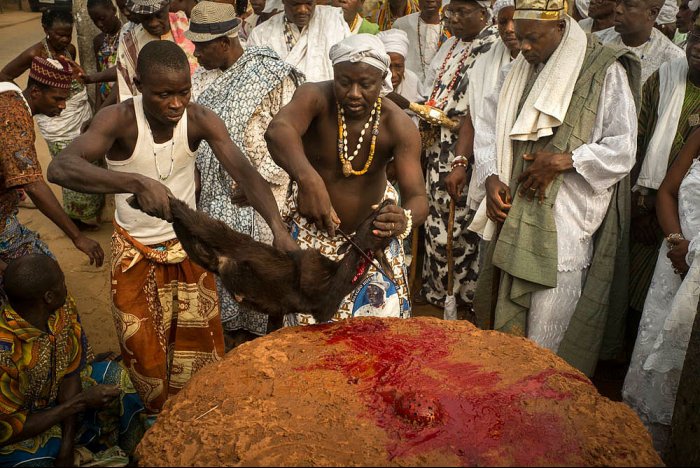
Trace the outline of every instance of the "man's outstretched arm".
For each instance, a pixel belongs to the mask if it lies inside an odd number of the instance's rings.
[[[340,221],[334,211],[323,179],[311,164],[305,153],[302,138],[315,118],[324,108],[322,92],[317,84],[305,84],[298,87],[292,99],[273,119],[269,126],[265,136],[270,154],[275,163],[284,169],[299,186],[298,208],[301,215],[316,223],[317,227],[334,235],[336,226]]]
[[[171,221],[168,196],[170,191],[157,180],[135,173],[114,172],[91,164],[105,155],[112,148],[117,138],[133,117],[128,110],[128,104],[106,108],[95,116],[89,128],[54,158],[48,168],[47,174],[49,181],[70,189],[85,193],[135,193],[142,210],[152,216]]]

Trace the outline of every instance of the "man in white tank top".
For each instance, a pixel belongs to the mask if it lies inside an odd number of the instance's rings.
[[[281,218],[269,186],[233,143],[223,122],[210,110],[190,102],[191,84],[187,58],[178,46],[168,41],[155,41],[144,46],[139,56],[136,79],[141,95],[103,110],[95,116],[89,129],[62,152],[48,168],[49,180],[67,187],[77,187],[86,192],[115,193],[116,211],[112,251],[112,288],[113,314],[125,363],[148,411],[156,415],[168,397],[178,392],[195,372],[206,364],[220,359],[224,353],[223,336],[214,276],[189,260],[172,229],[168,196],[172,194],[195,208],[195,152],[202,140],[207,142],[225,170],[232,176],[252,206],[264,217],[274,236],[274,246],[287,250],[297,248]],[[108,170],[88,163],[106,154]],[[125,200],[134,194],[143,212],[130,207]]]

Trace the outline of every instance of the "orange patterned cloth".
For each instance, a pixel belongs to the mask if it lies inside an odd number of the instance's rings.
[[[133,383],[149,413],[158,413],[167,399],[181,390],[191,377],[206,364],[220,360],[224,354],[224,341],[214,275],[190,261],[177,238],[161,244],[146,246],[135,240],[122,227],[116,225],[112,240],[111,280],[112,286],[112,310],[123,358]]]
[[[31,114],[18,87],[15,91],[0,92],[0,133],[2,140],[0,147],[0,231],[5,224],[7,219],[17,213],[19,198],[16,188],[38,181],[43,180],[42,171],[36,152],[34,144],[35,138],[34,124]]]

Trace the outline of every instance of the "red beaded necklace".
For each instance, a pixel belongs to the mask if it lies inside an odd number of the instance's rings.
[[[442,80],[447,68],[447,64],[451,62],[452,54],[461,40],[457,39],[448,51],[447,55],[443,61],[435,82],[436,82],[430,97],[426,104],[432,107],[436,107],[440,108],[447,101],[450,91],[456,86],[458,78],[460,77],[458,71],[462,69],[465,61],[469,56],[471,51],[472,43],[470,43],[469,47],[462,52],[462,56],[459,61],[456,71],[449,84],[445,87],[446,91],[446,96],[441,99],[440,103],[436,102],[435,98],[441,89]]]

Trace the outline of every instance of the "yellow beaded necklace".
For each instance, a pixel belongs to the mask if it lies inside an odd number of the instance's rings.
[[[343,176],[348,177],[351,175],[360,176],[365,174],[370,167],[373,161],[376,145],[376,141],[379,131],[379,126],[381,111],[381,97],[375,102],[368,121],[364,126],[359,137],[357,146],[352,155],[348,157],[347,136],[347,128],[344,116],[344,112],[340,104],[337,104],[338,124],[338,154],[342,166]],[[364,139],[364,134],[374,117],[374,123],[371,131],[372,135],[368,159],[362,170],[358,171],[354,170],[352,166],[352,162],[359,152]]]

